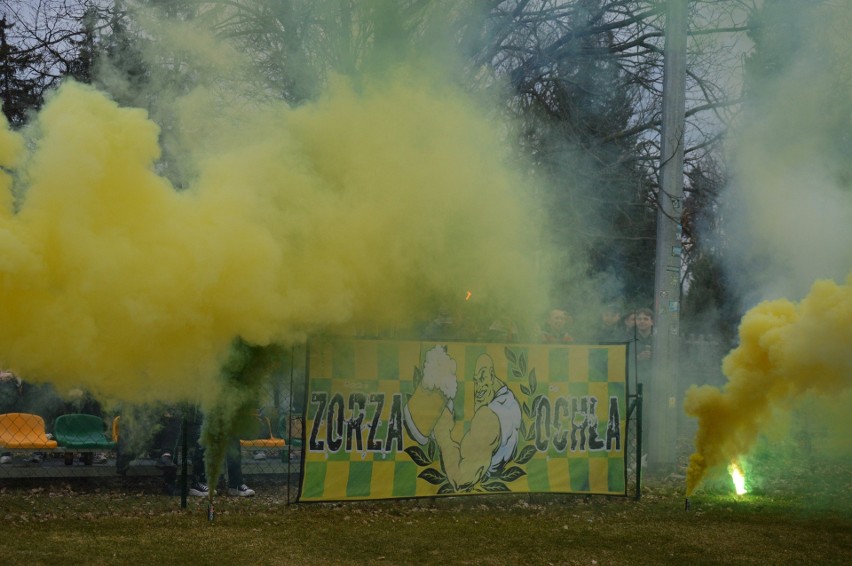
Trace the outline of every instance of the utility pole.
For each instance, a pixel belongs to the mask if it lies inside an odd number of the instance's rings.
[[[644,406],[650,415],[647,439],[649,468],[660,472],[673,471],[676,458],[677,423],[680,409],[677,397],[680,345],[680,283],[682,259],[681,251],[683,184],[687,24],[688,0],[668,0],[666,13],[663,82],[661,149],[658,198],[655,279],[654,320],[656,331],[653,343],[653,373]]]

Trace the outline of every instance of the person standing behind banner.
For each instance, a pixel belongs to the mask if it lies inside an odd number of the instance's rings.
[[[505,316],[496,319],[491,323],[485,333],[484,337],[487,342],[512,343],[520,341],[520,333],[518,324],[511,317]]]
[[[633,378],[645,385],[646,396],[650,386],[652,365],[654,328],[653,311],[647,308],[639,308],[625,315],[625,321],[629,316],[632,321],[632,329],[626,337],[630,344],[628,356],[630,365],[630,372]]]
[[[451,340],[458,340],[464,337],[463,327],[459,313],[453,313],[451,309],[447,306],[442,306],[439,310],[438,314],[424,326],[421,332],[421,339],[438,341]]]
[[[643,384],[643,416],[642,420],[643,436],[650,438],[651,408],[651,400],[657,396],[655,380],[653,374],[653,348],[654,328],[653,310],[646,308],[640,308],[635,311],[635,331],[630,345],[629,358],[637,381]]]
[[[573,342],[573,337],[568,333],[568,328],[572,322],[572,319],[564,309],[554,308],[549,311],[548,316],[543,325],[539,329],[538,334],[540,343],[557,344],[561,344]]]
[[[637,360],[639,364],[638,369],[640,373],[639,377],[641,378],[643,373],[649,374],[653,355],[653,328],[654,324],[653,311],[647,308],[641,308],[636,311],[635,319],[636,333],[635,332],[637,355]]]
[[[622,315],[621,306],[617,303],[606,304],[601,312],[601,317],[595,332],[594,340],[598,342],[622,342],[628,339],[625,335],[622,323]]]
[[[17,412],[21,412],[20,408],[23,396],[22,385],[21,379],[12,372],[5,370],[0,370],[0,414]],[[0,457],[0,464],[4,464],[11,463],[13,459],[11,452],[4,452]]]
[[[636,309],[632,309],[626,313],[622,319],[624,337],[628,340],[634,340],[636,330],[635,325]]]

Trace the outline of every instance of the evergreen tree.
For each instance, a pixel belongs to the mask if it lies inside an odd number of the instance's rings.
[[[76,57],[68,62],[67,69],[67,75],[82,83],[91,83],[97,51],[96,38],[97,33],[96,28],[99,17],[98,11],[91,7],[85,13],[80,24],[80,39],[74,38],[69,40],[76,53]]]
[[[25,71],[32,63],[37,56],[23,52],[8,41],[8,31],[12,29],[15,24],[9,23],[4,16],[0,21],[0,99],[2,99],[2,110],[8,121],[13,127],[22,125],[26,121],[28,113],[39,106],[42,101],[39,82],[32,78],[27,77]]]

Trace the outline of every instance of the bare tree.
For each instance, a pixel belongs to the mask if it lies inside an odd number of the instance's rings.
[[[8,32],[7,39],[27,61],[19,70],[25,77],[38,82],[43,90],[51,88],[67,75],[79,57],[82,49],[87,48],[86,35],[92,33],[105,24],[99,17],[112,8],[112,4],[95,0],[0,0],[0,12],[13,27]]]
[[[471,89],[495,89],[504,96],[503,112],[515,125],[518,144],[535,174],[547,178],[552,189],[540,197],[551,214],[551,234],[559,244],[581,250],[588,258],[589,273],[616,273],[631,295],[650,296],[653,268],[653,228],[659,160],[664,4],[661,0],[488,0],[470,3],[432,2],[423,0],[306,2],[295,0],[115,0],[0,0],[0,10],[14,26],[7,33],[19,56],[38,55],[19,71],[46,89],[68,74],[86,80],[98,57],[133,76],[125,93],[141,92],[150,73],[169,72],[192,78],[191,62],[143,57],[152,32],[134,24],[138,8],[157,10],[165,19],[192,21],[237,48],[254,71],[239,78],[257,82],[249,88],[299,104],[318,95],[331,73],[356,76],[368,69],[381,68],[403,55],[457,58],[455,80]],[[687,172],[718,156],[726,125],[738,110],[740,82],[731,70],[739,68],[748,48],[745,30],[757,0],[691,0],[685,148]],[[688,186],[692,176],[687,176],[687,192],[706,191],[707,183]],[[144,106],[150,102],[138,97],[125,102]]]

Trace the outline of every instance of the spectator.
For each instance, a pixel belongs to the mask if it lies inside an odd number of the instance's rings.
[[[242,459],[239,439],[235,438],[230,441],[227,451],[226,460],[228,495],[242,497],[250,497],[255,495],[255,491],[247,486],[244,482],[241,467],[242,463]]]
[[[239,439],[235,437],[228,441],[226,449],[227,494],[231,496],[250,497],[255,495],[255,491],[245,484],[242,473],[242,458]],[[209,494],[208,480],[204,463],[205,448],[200,444],[201,426],[194,431],[196,445],[193,462],[193,479],[190,494],[195,495],[205,495]]]
[[[199,442],[201,435],[202,416],[198,408],[187,408],[188,413],[187,424],[187,434],[189,441],[194,444],[191,457],[192,467],[192,476],[188,492],[189,496],[204,497],[209,495],[209,488],[204,459],[206,450]],[[230,441],[226,451],[226,461],[228,496],[250,497],[255,495],[255,491],[248,487],[244,482],[242,471],[242,460],[239,439],[235,438]],[[162,453],[157,464],[164,470],[164,477],[167,481],[171,480],[171,486],[167,490],[176,495],[180,492],[176,487],[176,469],[170,453]],[[167,444],[176,448],[179,444],[179,438],[174,438],[175,442]]]
[[[459,340],[467,338],[465,325],[460,312],[453,312],[448,306],[444,305],[439,309],[438,314],[423,327],[421,334],[421,338],[427,340]]]
[[[622,320],[624,328],[624,336],[629,340],[635,339],[635,331],[636,333],[635,324],[636,310],[632,309],[624,315]]]
[[[166,407],[161,418],[160,426],[155,435],[152,443],[155,448],[152,455],[157,457],[155,466],[160,469],[163,475],[164,490],[167,495],[179,495],[180,491],[177,486],[177,466],[174,456],[181,447],[181,434],[186,407]]]
[[[635,322],[636,332],[635,332],[637,352],[637,359],[640,364],[640,372],[643,367],[649,368],[652,357],[653,335],[653,328],[654,322],[652,310],[647,308],[640,308],[635,313]]]
[[[209,488],[205,469],[204,456],[205,452],[199,441],[201,436],[202,416],[200,410],[196,407],[191,408],[187,422],[187,434],[188,442],[193,445],[191,458],[192,470],[192,475],[188,492],[189,495],[197,497],[205,497],[209,495]]]
[[[616,342],[625,341],[628,337],[625,336],[624,329],[622,322],[622,313],[621,306],[617,303],[610,303],[605,306],[601,313],[601,318],[595,333],[594,340],[600,342]]]
[[[539,341],[543,343],[556,344],[573,342],[573,337],[568,333],[568,328],[572,322],[571,318],[565,310],[556,308],[550,310],[547,318],[539,330]]]
[[[642,427],[644,434],[651,438],[650,427],[652,420],[650,400],[655,399],[659,393],[655,390],[656,385],[652,371],[653,345],[653,328],[654,322],[652,309],[640,308],[635,311],[635,325],[629,358],[633,374],[638,382],[642,382],[643,388],[644,407],[642,421]]]
[[[121,418],[116,463],[116,470],[119,475],[126,475],[137,454],[148,453],[155,458],[155,465],[162,473],[164,492],[168,495],[180,495],[177,483],[177,466],[175,456],[182,444],[182,429],[185,416],[189,442],[194,445],[199,435],[200,425],[200,412],[190,405],[180,405],[163,407],[154,412],[136,407],[129,407],[124,410]],[[203,452],[196,448],[191,455],[193,479],[188,491],[188,495],[201,497],[208,494],[206,482],[199,482],[198,477],[204,478]]]
[[[23,388],[21,379],[11,371],[4,370],[0,370],[0,414],[21,412],[21,406],[23,395]],[[0,464],[4,464],[11,463],[13,459],[11,452],[4,452],[0,457]]]
[[[493,321],[488,328],[485,335],[485,339],[489,342],[506,343],[518,342],[520,338],[520,332],[517,323],[509,317],[502,317]]]

